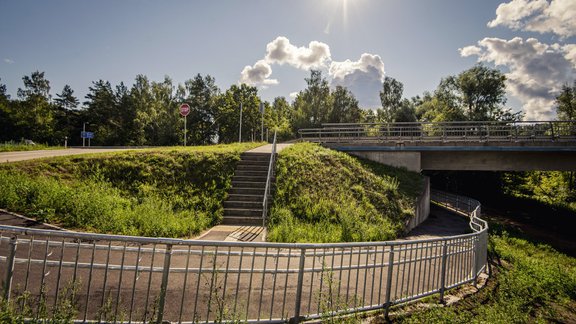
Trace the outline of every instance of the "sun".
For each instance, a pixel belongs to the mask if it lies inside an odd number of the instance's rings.
[[[349,3],[352,0],[325,0],[325,5],[322,7],[330,8],[329,12],[328,21],[324,31],[327,34],[329,34],[331,30],[333,24],[341,23],[343,27],[346,31],[348,27]]]

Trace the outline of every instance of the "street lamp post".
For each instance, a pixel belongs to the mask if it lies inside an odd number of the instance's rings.
[[[83,147],[85,147],[86,131],[86,124],[90,124],[88,122],[84,122],[83,125],[82,139]]]

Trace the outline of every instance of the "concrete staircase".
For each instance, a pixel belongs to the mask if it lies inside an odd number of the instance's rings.
[[[270,158],[270,153],[262,153],[246,152],[241,155],[241,159],[236,166],[235,174],[232,179],[232,186],[228,192],[228,197],[224,204],[224,214],[223,225],[262,225],[263,201]]]

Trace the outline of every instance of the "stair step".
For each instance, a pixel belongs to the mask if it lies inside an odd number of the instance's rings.
[[[243,170],[236,170],[235,172],[235,176],[248,176],[263,177],[267,177],[268,172],[267,170],[263,171],[259,171]]]
[[[265,189],[264,187],[260,188],[239,188],[233,187],[228,190],[229,195],[256,195],[263,196],[264,194]]]
[[[240,194],[229,194],[227,200],[228,201],[241,201],[262,202],[264,197],[263,193],[260,195]],[[269,194],[269,199],[271,199],[271,197]]]
[[[236,170],[240,170],[259,171],[268,171],[268,165],[253,165],[239,164],[236,166]]]
[[[262,224],[262,217],[255,217],[235,216],[227,216],[223,218],[223,225],[254,225],[261,226]]]
[[[246,216],[251,217],[249,216],[256,217],[261,217],[264,210],[260,209],[252,209],[232,208],[224,208],[224,216]]]
[[[243,153],[241,156],[241,160],[262,161],[269,161],[270,159],[270,153]]]
[[[232,182],[266,182],[267,180],[267,175],[261,176],[248,176],[238,175],[234,175],[232,179]]]
[[[224,207],[225,208],[229,208],[234,209],[238,208],[239,209],[258,209],[262,208],[262,204],[263,204],[262,200],[258,201],[246,201],[232,200],[228,200],[223,203]]]
[[[232,184],[232,188],[258,188],[265,189],[266,183],[265,181],[258,182],[248,181],[234,181],[233,179]]]

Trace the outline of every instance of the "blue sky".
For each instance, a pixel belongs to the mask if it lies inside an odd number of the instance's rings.
[[[82,100],[92,82],[102,78],[116,84],[122,81],[130,85],[138,73],[158,81],[169,75],[175,83],[181,83],[199,73],[213,75],[222,91],[241,80],[259,87],[260,95],[268,101],[279,95],[286,97],[304,88],[309,67],[321,69],[333,85],[342,84],[352,89],[364,107],[377,107],[377,91],[384,74],[404,82],[406,98],[434,90],[442,77],[459,73],[480,61],[499,68],[508,75],[509,105],[517,109],[524,108],[529,119],[553,119],[553,97],[563,83],[572,83],[576,74],[576,0],[515,0],[507,1],[447,0],[427,1],[405,0],[315,0],[145,1],[130,0],[118,1],[56,0],[50,1],[0,0],[0,78],[13,96],[22,84],[21,78],[37,70],[45,72],[55,95],[68,83]]]

